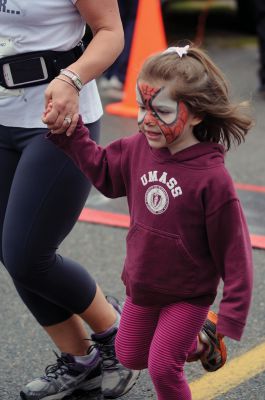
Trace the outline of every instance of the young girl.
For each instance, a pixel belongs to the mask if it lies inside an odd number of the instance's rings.
[[[251,299],[252,281],[252,259],[249,235],[244,216],[230,176],[224,165],[224,155],[234,141],[240,145],[251,126],[251,119],[241,111],[241,105],[231,104],[225,79],[219,70],[203,51],[193,46],[171,48],[147,59],[142,68],[137,83],[138,119],[139,133],[115,141],[105,148],[99,146],[89,138],[88,130],[83,126],[81,119],[73,136],[48,134],[49,138],[73,159],[76,164],[102,193],[110,198],[127,196],[131,220],[130,228],[127,238],[127,253],[122,276],[127,295],[116,341],[117,358],[128,368],[139,369],[148,368],[159,400],[191,400],[191,393],[183,371],[184,363],[200,358],[205,369],[212,371],[222,367],[226,358],[224,335],[239,341],[245,325]],[[220,278],[225,283],[218,316],[208,311],[215,298]]]

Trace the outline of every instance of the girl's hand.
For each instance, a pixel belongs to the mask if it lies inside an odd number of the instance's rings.
[[[47,115],[51,112],[52,108],[52,101],[49,101],[49,102],[45,110],[42,115],[42,120],[45,119],[46,119]]]
[[[79,94],[77,90],[71,84],[70,79],[69,81],[64,77],[60,78],[60,80],[56,78],[50,82],[45,92],[45,110],[42,116],[42,121],[47,125],[48,129],[57,134],[64,133],[68,136],[72,134],[76,127],[78,121],[79,113]]]

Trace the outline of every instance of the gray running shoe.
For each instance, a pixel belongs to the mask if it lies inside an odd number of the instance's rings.
[[[66,353],[62,353],[60,358],[57,354],[57,362],[54,364],[46,367],[45,371],[45,375],[32,381],[25,386],[20,393],[20,399],[25,400],[56,400],[61,399],[79,389],[85,390],[86,391],[93,390],[100,387],[101,383],[101,364],[99,356],[93,367],[87,367],[75,361],[74,357]]]
[[[74,393],[69,396],[67,396],[63,399],[66,400],[104,400],[104,397],[102,393],[100,388],[98,389],[92,390],[88,392],[80,390],[75,391]]]
[[[125,367],[121,364],[116,357],[115,348],[115,339],[118,328],[114,328],[106,334],[92,334],[91,337],[100,353],[102,362],[102,377],[101,390],[105,398],[110,399],[118,398],[128,392],[136,382],[140,374],[140,371],[132,370]],[[117,299],[111,296],[107,296],[108,303],[111,303],[118,313],[121,314],[122,310],[121,306]]]

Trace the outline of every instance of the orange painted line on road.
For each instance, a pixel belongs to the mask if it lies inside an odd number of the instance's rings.
[[[114,227],[123,228],[129,228],[130,220],[128,215],[109,212],[96,210],[94,209],[84,208],[79,217],[79,221],[110,226]],[[257,248],[265,249],[265,236],[250,234],[251,241],[252,247]]]
[[[84,208],[81,213],[79,217],[79,221],[110,226],[120,228],[129,228],[130,223],[130,219],[129,215],[109,212],[105,211],[87,208]],[[236,189],[250,191],[254,192],[265,193],[265,187],[261,186],[247,184],[235,183]],[[251,240],[251,244],[253,248],[265,249],[265,236],[251,234],[250,236]]]
[[[265,236],[257,235],[250,234],[251,244],[253,248],[265,249]]]
[[[254,192],[265,193],[265,187],[263,186],[254,185],[248,184],[235,183],[235,188],[241,190],[250,191]]]
[[[79,217],[79,221],[87,222],[106,225],[123,228],[127,228],[129,227],[130,219],[128,215],[109,212],[97,210],[95,209],[84,208],[81,213]]]

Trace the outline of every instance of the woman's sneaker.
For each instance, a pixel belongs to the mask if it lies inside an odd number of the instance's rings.
[[[95,356],[95,361],[92,365],[88,367],[76,361],[70,354],[62,353],[60,357],[58,356],[55,364],[48,366],[45,370],[45,375],[32,381],[25,386],[20,393],[20,399],[25,400],[56,400],[61,399],[77,390],[81,389],[85,391],[88,391],[100,388],[101,382],[101,364],[99,356]]]
[[[118,329],[119,328],[115,327],[102,334],[93,334],[91,337],[99,351],[101,357],[102,367],[102,378],[101,389],[105,398],[112,399],[118,398],[130,390],[136,382],[138,377],[139,377],[140,371],[132,370],[125,367],[120,363],[116,357],[115,348],[115,339]],[[108,302],[112,304],[116,311],[121,315],[122,308],[117,299],[111,296],[106,296]]]
[[[75,391],[74,393],[68,396],[67,396],[62,400],[104,400],[104,397],[101,391],[101,389],[94,389],[96,390],[91,390],[88,392],[80,390]]]
[[[206,346],[206,350],[201,354],[200,358],[202,365],[206,371],[211,372],[215,371],[221,368],[225,364],[227,357],[227,352],[225,343],[223,338],[216,334],[216,328],[218,317],[213,311],[209,311],[207,318],[199,335],[199,340]]]

